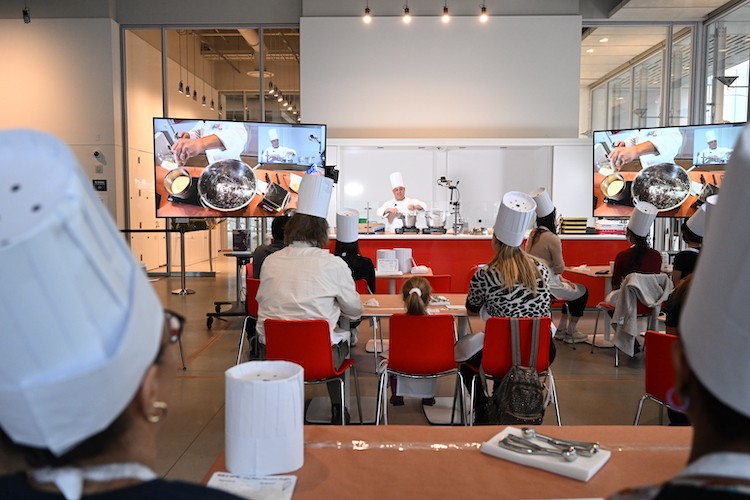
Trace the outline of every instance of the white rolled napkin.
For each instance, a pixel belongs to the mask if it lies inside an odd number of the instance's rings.
[[[295,363],[284,361],[252,361],[235,366],[225,372],[226,394],[225,437],[227,470],[237,475],[252,476],[286,473],[299,469],[303,465],[304,451],[304,387],[303,368]]]

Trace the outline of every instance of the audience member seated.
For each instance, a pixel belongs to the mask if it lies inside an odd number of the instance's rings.
[[[551,269],[549,284],[551,294],[554,298],[566,301],[562,307],[562,315],[555,334],[555,339],[563,340],[567,343],[576,343],[585,341],[589,336],[577,330],[577,325],[584,312],[588,298],[588,289],[583,285],[574,283],[562,277],[565,266],[562,253],[562,245],[560,239],[557,235],[556,218],[556,210],[548,193],[543,187],[530,194],[537,203],[536,210],[536,228],[532,230],[526,243],[525,249],[528,254],[543,260]]]
[[[11,499],[163,498],[228,499],[239,497],[198,485],[161,479],[154,471],[157,455],[156,439],[167,411],[178,363],[173,343],[179,339],[184,321],[180,316],[165,311],[141,268],[70,151],[62,142],[40,132],[15,130],[0,132],[0,161],[3,223],[0,227],[0,256],[4,278],[0,283],[0,303],[12,305],[13,316],[4,317],[3,346],[0,350],[0,433],[8,448],[23,455],[28,467],[23,471],[0,477],[0,497]]]
[[[704,203],[681,227],[681,233],[683,241],[687,244],[687,248],[675,255],[673,263],[672,273],[671,277],[674,285],[677,286],[680,281],[692,273],[696,265],[703,240],[703,236],[705,227],[706,211],[707,204]]]
[[[435,405],[436,379],[411,379],[392,375],[389,380],[391,387],[391,405],[400,406],[404,405],[404,395],[398,395],[397,387],[401,387],[401,394],[422,396],[422,404],[430,406]],[[406,309],[406,314],[415,315],[422,315],[429,314],[428,308],[431,296],[431,287],[429,281],[422,277],[412,277],[404,282],[401,293]],[[386,358],[387,353],[383,353]]]
[[[661,254],[649,246],[648,237],[651,226],[656,218],[657,208],[647,202],[639,202],[634,209],[629,220],[626,232],[626,239],[631,243],[631,247],[618,253],[615,258],[611,282],[613,291],[619,289],[623,280],[628,274],[635,272],[647,274],[652,273],[661,273]],[[608,302],[614,304],[614,300],[608,300]]]
[[[328,244],[328,226],[326,219],[333,183],[330,178],[312,175],[304,175],[300,186],[297,210],[285,227],[285,240],[287,247],[272,254],[266,259],[260,276],[261,282],[257,293],[258,307],[258,323],[257,327],[262,353],[265,349],[264,321],[268,318],[289,320],[306,319],[326,319],[330,327],[334,363],[338,369],[350,352],[350,327],[338,328],[339,320],[358,320],[362,313],[362,306],[349,268],[343,260],[331,254],[326,248]],[[332,403],[332,423],[341,423],[342,418],[348,419],[348,411],[342,407],[339,382],[328,382],[328,390]]]
[[[749,130],[746,126],[741,134],[728,168],[719,203],[712,210],[710,219],[722,221],[707,228],[700,262],[695,271],[690,290],[679,323],[679,338],[673,351],[672,359],[675,369],[674,391],[680,402],[670,402],[685,411],[693,427],[692,443],[687,466],[672,479],[663,484],[629,489],[614,495],[614,499],[706,499],[710,498],[733,499],[750,498],[750,378],[748,372],[750,353],[750,324],[747,320],[747,298],[750,294],[750,267],[747,256],[750,245],[750,233],[739,229],[747,226],[746,202],[750,184],[750,145],[747,141]]]
[[[259,279],[262,266],[265,259],[271,254],[285,247],[284,236],[284,229],[290,217],[285,216],[280,216],[273,219],[271,228],[272,234],[272,240],[270,244],[262,244],[255,248],[252,256],[253,262],[253,278]]]
[[[491,244],[496,255],[491,262],[477,270],[470,283],[466,303],[468,314],[479,314],[484,321],[491,316],[525,318],[550,316],[549,270],[543,262],[525,253],[520,246],[524,237],[525,230],[535,213],[536,203],[529,195],[519,192],[509,192],[504,195],[494,226],[494,234]],[[467,386],[481,365],[484,331],[462,337],[456,345],[456,360],[463,363],[460,369]],[[477,410],[474,423],[487,423],[486,406],[487,396],[483,390],[477,390],[474,405]],[[554,343],[550,341],[550,364],[555,357]]]

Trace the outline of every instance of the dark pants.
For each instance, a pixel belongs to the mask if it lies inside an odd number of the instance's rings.
[[[565,302],[562,307],[562,312],[565,314],[569,314],[574,317],[582,317],[585,309],[588,298],[588,290],[584,287],[585,292],[582,296],[576,299],[569,301]]]

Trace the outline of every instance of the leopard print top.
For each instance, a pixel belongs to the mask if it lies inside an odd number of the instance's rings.
[[[499,271],[495,268],[484,267],[479,269],[471,279],[466,305],[471,312],[479,312],[483,306],[490,316],[503,317],[533,317],[550,316],[550,305],[551,297],[548,284],[550,273],[549,268],[539,260],[532,257],[543,278],[537,281],[537,293],[535,297],[531,290],[521,285],[517,285],[510,289],[505,287],[501,283]]]

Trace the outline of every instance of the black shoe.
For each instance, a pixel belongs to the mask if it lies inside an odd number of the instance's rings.
[[[341,404],[333,404],[332,407],[332,414],[331,423],[335,425],[341,425],[342,423],[341,408]],[[344,414],[345,424],[348,425],[350,424],[350,415],[347,408],[344,408]]]
[[[390,399],[390,403],[394,406],[404,406],[405,402],[403,396],[392,395]]]
[[[422,400],[422,404],[428,406],[434,406],[436,402],[434,397],[430,397],[432,398],[423,398]]]

